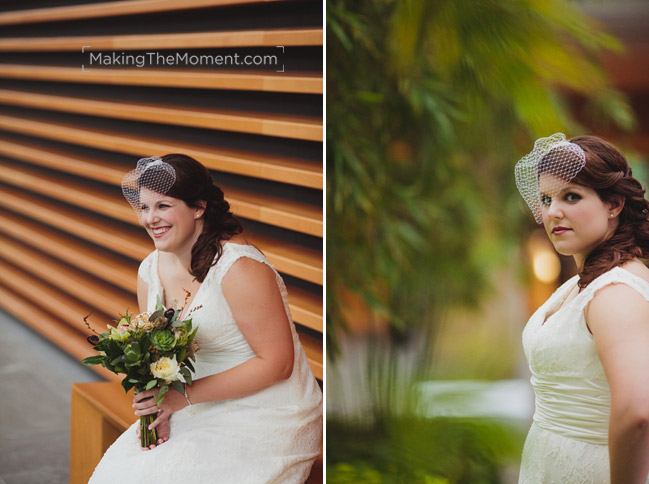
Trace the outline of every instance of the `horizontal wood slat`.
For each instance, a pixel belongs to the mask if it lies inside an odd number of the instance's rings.
[[[7,209],[89,241],[129,257],[139,260],[144,259],[153,249],[146,234],[127,230],[122,226],[68,208],[58,204],[52,203],[17,190],[3,187],[0,196],[0,207]]]
[[[38,249],[42,252],[53,256],[73,266],[90,273],[112,284],[134,293],[137,288],[137,269],[139,262],[134,261],[128,262],[106,253],[98,253],[97,249],[72,237],[57,232],[9,213],[0,210],[0,233],[22,241],[25,245]],[[295,321],[309,328],[322,332],[323,327],[321,298],[306,291],[288,285],[289,298],[290,302],[289,306],[293,317]]]
[[[323,141],[322,121],[304,116],[294,116],[191,108],[161,104],[122,102],[115,100],[106,100],[77,97],[59,96],[12,90],[0,89],[0,103],[25,107],[123,119],[203,128],[316,141]]]
[[[106,68],[87,68],[82,71],[80,67],[67,67],[9,64],[0,64],[0,78],[34,80],[77,83],[88,83],[122,85],[220,89],[235,90],[319,94],[323,94],[323,80],[321,74],[314,74],[291,72],[277,73],[255,72],[230,72],[226,70],[182,70],[134,68],[130,69]]]
[[[0,25],[49,22],[118,16],[146,14],[212,7],[222,7],[267,2],[274,2],[283,0],[126,0],[83,5],[76,5],[52,7],[6,12],[0,14]]]
[[[143,259],[154,249],[151,240],[144,232],[138,233],[62,206],[52,206],[51,202],[42,201],[6,187],[0,191],[0,206],[81,238],[138,261]],[[247,238],[264,252],[278,271],[322,285],[322,260],[317,251],[278,241],[272,238],[248,233]]]
[[[47,176],[23,167],[16,169],[7,164],[5,160],[0,159],[0,181],[45,195],[71,204],[75,204],[112,218],[136,225],[140,225],[132,209],[120,194],[104,192],[97,188],[88,188],[52,175]],[[222,187],[235,215],[313,235],[322,236],[322,213],[320,209],[300,202],[287,202],[277,197],[261,196],[244,190]]]
[[[119,186],[123,175],[132,168],[108,163],[102,160],[89,158],[82,158],[74,153],[63,150],[45,149],[14,142],[0,135],[0,154],[15,158],[31,164],[81,176]],[[306,248],[249,232],[248,238],[264,252],[279,271],[298,277],[317,284],[322,284],[323,276],[321,251]],[[151,243],[148,237],[144,236],[140,239],[144,250],[136,253],[130,252],[124,254],[140,261],[148,253]],[[130,231],[125,231],[123,237],[131,237]],[[85,229],[78,236],[82,236],[89,230]],[[75,218],[69,214],[62,219]],[[64,229],[65,221],[57,227]],[[118,248],[108,247],[112,250],[120,252]],[[100,243],[96,239],[92,242]],[[50,219],[51,213],[46,219]]]
[[[105,314],[113,314],[122,312],[129,308],[131,312],[135,312],[138,307],[136,298],[130,294],[102,284],[95,279],[79,271],[45,256],[33,249],[23,246],[19,247],[13,244],[4,235],[0,235],[0,247],[2,247],[2,258],[41,280],[57,287],[64,288],[66,293],[72,294],[81,301],[82,305],[86,304],[89,309],[88,313],[95,309]],[[300,334],[300,338],[303,343],[307,357],[318,378],[322,379],[322,341],[305,334]]]
[[[96,312],[89,316],[88,306],[84,304],[60,289],[47,283],[36,277],[18,269],[0,258],[0,283],[19,294],[34,305],[45,311],[51,316],[55,317],[65,324],[76,333],[76,337],[82,336],[85,344],[83,348],[85,357],[95,354],[86,338],[93,330],[100,334],[107,331],[107,325],[116,315],[111,316]],[[88,329],[84,321],[84,317],[92,329]]]
[[[0,51],[24,52],[29,51],[76,51],[81,52],[85,45],[85,53],[106,50],[180,49],[261,47],[294,46],[323,46],[323,29],[279,29],[272,30],[229,31],[225,32],[205,32],[96,36],[11,38],[0,39]]]
[[[0,234],[0,244],[3,248],[2,257],[6,260],[35,276],[57,287],[64,288],[67,293],[72,295],[87,305],[89,309],[99,310],[105,314],[113,314],[129,309],[134,312],[138,306],[136,297],[132,293],[109,286],[83,272],[55,260],[36,250],[23,245],[19,246],[12,244],[10,239]]]
[[[322,333],[323,331],[323,306],[322,297],[290,285],[288,285],[287,290],[289,297],[289,306],[293,320],[307,327]]]
[[[67,353],[79,361],[92,354],[87,350],[92,349],[82,335],[60,320],[37,306],[32,302],[0,285],[0,299],[11,302],[2,304],[3,309],[61,348]],[[108,380],[119,381],[119,377],[102,367],[93,366],[89,367]]]
[[[137,310],[136,285],[138,265],[155,247],[121,194],[121,179],[139,157],[182,152],[197,159],[213,172],[235,214],[241,217],[248,241],[258,247],[287,281],[290,309],[307,357],[317,378],[323,378],[323,215],[319,194],[324,188],[323,161],[320,156],[323,140],[323,120],[315,97],[323,95],[323,74],[319,62],[325,37],[321,24],[322,4],[314,0],[98,0],[79,0],[76,5],[54,5],[43,2],[7,5],[0,15],[4,35],[0,37],[0,223],[0,305],[79,359],[92,354],[82,317],[92,310],[91,325],[103,331],[107,322],[128,307]],[[187,56],[187,67],[182,59],[139,68],[119,62],[100,62],[98,56],[155,53]],[[196,65],[188,56],[231,55],[235,51],[240,62],[223,65]],[[250,54],[277,57],[260,65],[244,65],[243,57]],[[120,380],[103,369],[92,367],[109,379]]]
[[[323,369],[323,363],[322,340],[305,334],[299,334],[299,338],[311,367],[315,377],[323,381],[324,372]]]
[[[55,231],[6,212],[0,211],[0,232],[19,240],[32,247],[66,262],[71,265],[97,276],[104,280],[134,294],[137,290],[137,263],[133,261],[128,261],[108,253],[98,253],[98,250],[74,237],[59,233]]]
[[[308,161],[294,158],[227,150],[170,140],[166,138],[137,136],[118,131],[93,129],[87,128],[80,124],[62,123],[55,123],[22,117],[0,115],[0,129],[13,132],[95,148],[119,152],[139,156],[163,153],[184,153],[197,159],[211,169],[314,188],[323,189],[323,176],[321,168]]]

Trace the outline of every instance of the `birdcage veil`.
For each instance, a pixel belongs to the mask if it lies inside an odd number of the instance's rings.
[[[552,197],[573,179],[586,164],[586,159],[584,151],[579,145],[569,142],[564,134],[556,133],[551,136],[536,140],[533,150],[519,161],[515,167],[515,175],[517,187],[523,198],[530,208],[537,223],[542,223],[542,199],[546,196]],[[551,175],[544,178],[543,187],[543,193],[541,193],[540,180],[542,175]]]
[[[169,191],[176,181],[176,176],[175,169],[169,164],[165,162],[159,157],[139,158],[135,169],[126,174],[123,178],[121,183],[123,195],[132,207],[141,221],[142,211],[141,189],[147,189],[149,198],[153,193],[153,198],[147,202],[150,204],[154,203],[156,196],[162,197]]]

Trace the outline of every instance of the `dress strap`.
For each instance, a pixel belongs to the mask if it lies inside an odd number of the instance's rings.
[[[157,281],[156,275],[153,271],[157,271],[157,250],[153,250],[140,264],[138,270],[138,274],[142,279],[145,282],[149,285],[149,287]]]
[[[638,276],[618,266],[601,275],[591,282],[578,297],[582,298],[580,305],[582,309],[590,302],[598,291],[603,288],[612,284],[624,284],[630,287],[640,294],[646,301],[649,301],[649,281]]]
[[[229,270],[233,263],[242,257],[246,257],[267,265],[274,270],[272,265],[259,249],[251,245],[246,245],[231,243],[226,243],[223,247],[223,252],[214,269],[215,274],[214,275],[215,281],[220,284],[223,278]]]

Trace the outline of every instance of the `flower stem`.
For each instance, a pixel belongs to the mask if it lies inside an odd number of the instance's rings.
[[[147,448],[151,445],[157,445],[158,437],[157,433],[157,429],[148,429],[149,425],[154,421],[158,414],[151,414],[149,415],[145,415],[140,417],[140,428],[141,448]]]

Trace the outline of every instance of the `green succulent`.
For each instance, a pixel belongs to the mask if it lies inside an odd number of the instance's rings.
[[[176,343],[176,339],[174,335],[171,331],[165,330],[154,330],[151,336],[151,343],[156,349],[160,351],[165,352],[169,351],[173,349]]]

